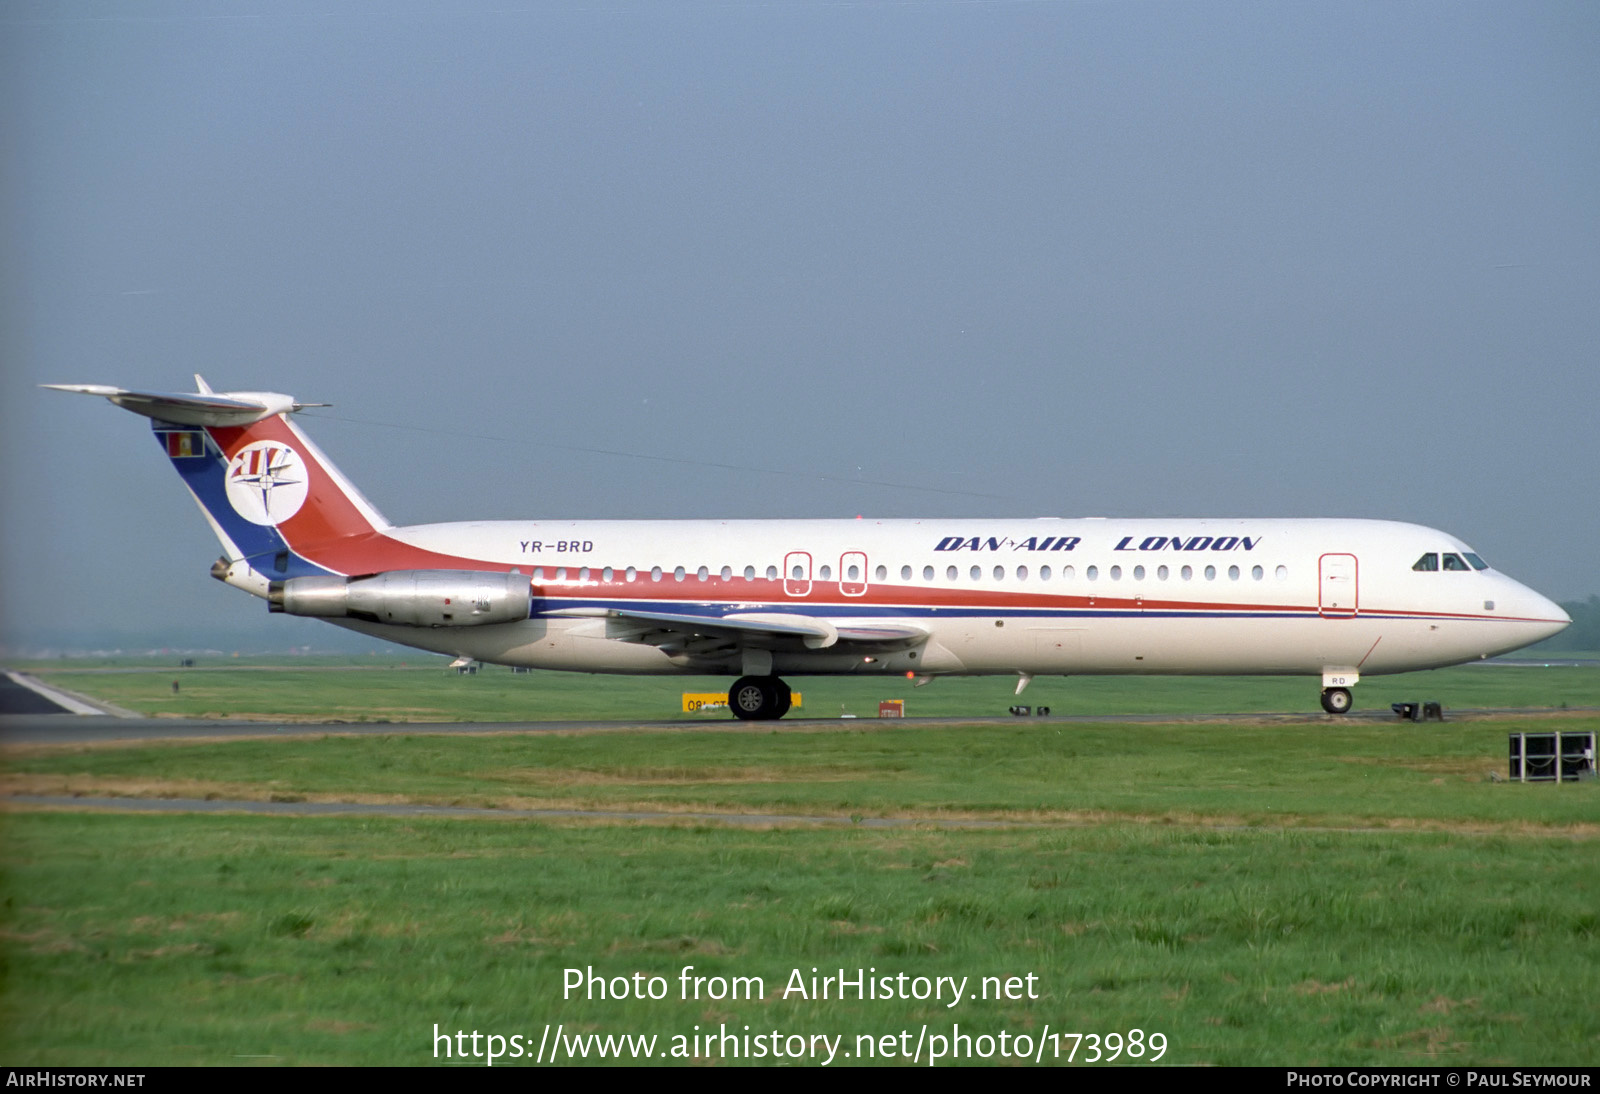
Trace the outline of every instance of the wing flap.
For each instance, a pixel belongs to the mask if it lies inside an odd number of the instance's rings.
[[[768,648],[798,640],[806,649],[827,649],[841,642],[853,645],[891,645],[918,641],[927,637],[929,631],[916,625],[900,621],[854,620],[836,622],[821,618],[784,613],[737,613],[721,616],[660,612],[622,608],[580,607],[556,610],[545,614],[561,617],[603,618],[635,623],[641,626],[641,636],[649,631],[664,631],[692,637],[720,637],[733,639],[741,646]]]

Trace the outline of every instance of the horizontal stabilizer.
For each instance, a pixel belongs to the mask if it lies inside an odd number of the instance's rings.
[[[270,392],[213,392],[198,375],[196,384],[202,389],[194,393],[173,393],[140,391],[95,384],[45,384],[40,386],[56,390],[104,397],[119,407],[149,418],[185,425],[212,426],[243,426],[277,414],[294,412],[306,406],[327,405],[297,403],[291,396]]]

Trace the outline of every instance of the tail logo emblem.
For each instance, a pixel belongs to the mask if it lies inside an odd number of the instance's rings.
[[[285,444],[275,441],[259,441],[247,445],[234,455],[228,465],[225,480],[228,499],[235,511],[251,523],[267,526],[276,525],[296,515],[308,495],[308,474],[300,455]]]

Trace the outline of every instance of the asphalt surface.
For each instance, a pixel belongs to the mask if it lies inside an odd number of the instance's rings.
[[[18,715],[65,714],[71,713],[66,708],[16,681],[8,674],[0,672],[0,716]]]
[[[378,816],[556,820],[672,822],[692,824],[714,823],[758,827],[783,826],[814,826],[880,828],[928,827],[970,829],[1026,827],[1026,822],[973,819],[882,818],[819,815],[649,811],[532,809],[528,810],[429,805],[264,801],[164,798],[158,799],[16,794],[0,800],[35,808],[57,808],[75,811],[243,813],[288,816]]]
[[[524,734],[614,732],[692,732],[710,730],[766,734],[776,731],[832,729],[844,726],[888,728],[949,725],[1198,724],[1328,725],[1335,716],[1308,712],[1174,715],[1170,714],[878,719],[783,719],[777,722],[740,722],[729,717],[692,722],[670,721],[420,723],[416,722],[375,723],[246,721],[242,720],[93,717],[59,714],[7,714],[0,717],[0,746],[73,744],[127,741],[323,736],[329,734],[351,735]],[[1447,721],[1464,721],[1511,716],[1542,717],[1600,716],[1600,708],[1542,709],[1445,710]],[[1353,710],[1343,720],[1411,725],[1387,709]]]

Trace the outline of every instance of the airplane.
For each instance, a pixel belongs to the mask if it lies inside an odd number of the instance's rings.
[[[1506,653],[1556,634],[1571,622],[1559,605],[1492,568],[1460,539],[1416,524],[1366,519],[1100,519],[517,520],[392,526],[290,418],[309,405],[273,392],[216,392],[197,374],[195,393],[146,392],[99,385],[42,385],[100,397],[144,417],[224,548],[211,575],[266,601],[269,612],[317,618],[370,636],[471,661],[595,673],[733,675],[728,707],[739,720],[780,719],[792,705],[786,675],[908,676],[920,685],[940,676],[1015,675],[1018,695],[1037,674],[1303,675],[1320,678],[1322,709],[1344,715],[1360,678],[1446,666]]]

